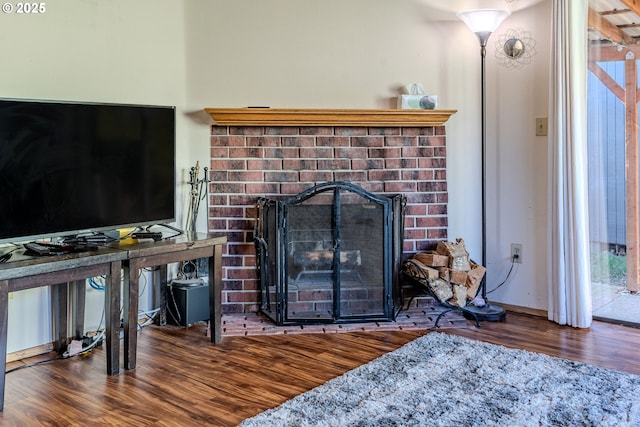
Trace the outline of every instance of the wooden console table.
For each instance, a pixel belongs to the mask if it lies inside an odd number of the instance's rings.
[[[221,342],[222,296],[222,245],[226,243],[226,236],[202,233],[186,233],[176,238],[154,242],[146,242],[129,245],[120,242],[117,247],[127,251],[127,256],[123,266],[125,271],[124,302],[124,362],[125,369],[134,369],[136,364],[138,313],[139,279],[141,269],[151,267],[161,267],[153,272],[154,306],[162,307],[160,296],[167,281],[167,264],[203,258],[208,259],[208,273],[211,343],[217,343]]]
[[[160,295],[167,278],[167,264],[201,258],[208,258],[211,343],[221,342],[222,295],[221,272],[222,246],[226,241],[226,236],[201,233],[187,233],[176,238],[131,244],[120,243],[102,247],[95,251],[46,257],[27,257],[16,255],[11,262],[0,264],[0,366],[4,366],[0,378],[0,412],[4,405],[5,376],[8,322],[8,293],[44,286],[52,286],[52,307],[54,315],[54,347],[60,353],[66,348],[69,335],[67,318],[69,295],[72,295],[74,338],[82,338],[84,331],[84,301],[85,279],[105,275],[105,314],[107,374],[111,375],[119,373],[119,339],[121,291],[118,280],[124,268],[124,369],[134,369],[136,364],[138,313],[139,273],[142,268],[159,266],[153,277],[154,295]],[[154,305],[159,305],[159,301],[154,301]]]
[[[0,265],[0,364],[3,368],[0,378],[0,411],[4,406],[5,373],[7,346],[8,314],[8,293],[45,286],[52,286],[52,301],[55,349],[61,353],[67,345],[68,331],[67,305],[70,286],[74,296],[76,308],[79,302],[84,307],[84,292],[78,292],[78,287],[84,289],[86,277],[105,276],[105,314],[107,374],[111,375],[119,372],[119,362],[120,286],[112,286],[113,277],[120,278],[122,261],[126,258],[126,252],[111,248],[101,248],[97,251],[38,258],[15,255],[18,260]],[[82,338],[84,331],[79,331],[79,324],[84,324],[84,320],[76,310],[77,316],[74,316],[74,338]]]

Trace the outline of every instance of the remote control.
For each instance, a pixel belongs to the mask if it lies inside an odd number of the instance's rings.
[[[23,246],[27,251],[40,256],[53,254],[52,247],[43,245],[35,242],[27,242],[29,243],[24,243]]]
[[[156,241],[162,239],[162,233],[160,232],[135,232],[131,234],[134,239],[152,239]]]

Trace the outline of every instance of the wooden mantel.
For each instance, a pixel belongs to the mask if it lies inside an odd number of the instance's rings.
[[[293,109],[271,108],[205,108],[206,112],[210,115],[217,125],[224,126],[347,126],[356,127],[424,127],[441,126],[458,110],[413,110],[391,109]]]

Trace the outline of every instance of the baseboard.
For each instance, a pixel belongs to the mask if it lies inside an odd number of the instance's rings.
[[[18,361],[24,359],[41,355],[53,351],[53,343],[50,343],[10,353],[7,353],[6,359],[7,363]]]
[[[548,314],[546,310],[537,309],[533,308],[514,305],[505,304],[501,303],[494,303],[500,306],[509,312],[519,313],[524,314],[532,315],[532,316],[548,318]]]

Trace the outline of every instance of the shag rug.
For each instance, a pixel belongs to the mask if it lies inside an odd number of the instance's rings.
[[[430,333],[295,398],[275,408],[244,421],[242,427],[261,426],[550,426],[640,426],[640,376],[625,373],[521,350],[517,350],[441,333]]]

